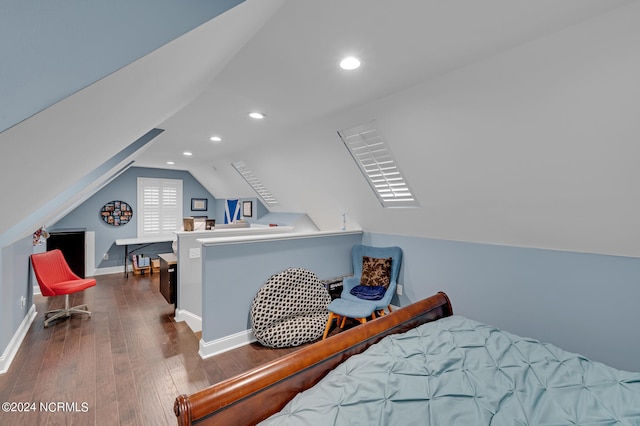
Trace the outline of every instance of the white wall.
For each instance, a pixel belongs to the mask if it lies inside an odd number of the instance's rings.
[[[242,153],[245,160],[287,211],[306,211],[321,229],[338,229],[340,214],[346,211],[352,224],[374,232],[640,257],[640,228],[636,225],[640,212],[640,200],[635,195],[635,183],[640,181],[640,168],[635,166],[639,151],[640,120],[635,116],[640,109],[640,55],[636,54],[640,41],[640,4],[636,3],[602,16],[377,101],[292,130],[277,141],[265,141],[266,148]],[[337,136],[337,131],[375,118],[417,196],[422,208],[389,210],[382,209]],[[220,159],[211,175],[220,192],[241,192],[245,185],[226,164],[239,158]]]
[[[24,121],[0,133],[0,145],[5,148],[0,159],[0,180],[11,183],[0,188],[2,200],[10,200],[12,208],[4,210],[0,228],[0,241],[3,246],[20,237],[28,235],[52,217],[60,217],[84,199],[79,197],[49,206],[44,218],[20,225],[18,231],[10,228],[27,218],[54,198],[93,173],[109,159],[116,155],[193,100],[281,4],[277,0],[236,7],[131,64],[68,97]],[[9,229],[18,236],[8,241],[3,236]],[[208,51],[210,55],[202,55],[201,51]]]

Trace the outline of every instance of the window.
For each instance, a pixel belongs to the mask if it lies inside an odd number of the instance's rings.
[[[147,178],[139,177],[137,182],[138,202],[138,237],[166,237],[173,236],[173,232],[181,230],[182,212],[182,180],[168,179]]]
[[[231,164],[236,170],[254,190],[262,199],[268,206],[278,205],[278,202],[275,198],[265,187],[262,183],[248,167],[243,161],[238,161]]]
[[[370,122],[337,132],[381,203],[383,207],[417,207],[418,204],[390,151],[378,131],[375,120]]]

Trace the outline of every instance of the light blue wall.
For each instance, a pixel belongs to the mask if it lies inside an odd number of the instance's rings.
[[[254,203],[254,215],[258,214],[257,215],[256,218],[260,218],[269,213],[269,211],[262,203],[258,201],[257,203]]]
[[[33,286],[35,282],[30,281],[31,275],[28,270],[28,258],[34,251],[31,234],[27,237],[19,237],[29,229],[37,230],[32,223],[42,223],[54,211],[58,210],[72,199],[79,192],[95,181],[103,178],[121,162],[133,153],[140,149],[163,131],[159,129],[153,129],[134,142],[90,173],[64,191],[56,195],[35,212],[23,219],[20,223],[16,224],[7,231],[0,235],[0,348],[3,355],[10,341],[33,304]],[[20,299],[23,295],[26,299],[26,304],[24,308],[20,308]],[[77,224],[67,227],[74,227],[84,226],[80,220]],[[35,251],[42,251],[44,247],[37,247]]]
[[[85,228],[89,231],[95,231],[95,264],[97,268],[124,266],[124,249],[115,245],[115,239],[137,237],[137,177],[181,179],[183,183],[183,216],[199,215],[215,218],[217,222],[223,219],[215,216],[217,201],[189,172],[169,170],[132,167],[87,200],[52,226],[48,230],[75,228]],[[111,226],[103,222],[100,216],[100,211],[104,204],[115,200],[124,201],[131,205],[134,211],[133,219],[125,225],[117,227]],[[173,251],[170,243],[162,243],[152,245],[137,252],[150,256]],[[191,212],[191,198],[208,198],[208,210]],[[102,260],[104,252],[109,252],[109,260]]]
[[[27,285],[30,275],[30,268],[29,257],[33,252],[32,238],[26,238],[18,241],[1,249],[0,276],[0,350],[0,356],[2,356],[33,303],[33,293],[32,286]],[[20,305],[21,296],[26,298],[26,303],[24,309]]]
[[[202,253],[203,281],[203,341],[209,342],[251,329],[250,316],[250,306],[257,292],[270,276],[289,267],[301,267],[311,270],[321,279],[325,279],[352,273],[350,256],[351,246],[361,243],[362,237],[361,233],[347,233],[340,235],[272,241],[267,240],[253,243],[239,243],[205,246]]]
[[[451,298],[454,312],[524,336],[533,337],[621,369],[640,371],[640,259],[621,257],[458,242],[399,236],[365,233],[363,243],[379,246],[397,245],[403,248],[403,262],[399,283],[405,287],[400,302],[403,306],[439,291],[445,291]]]
[[[141,0],[82,1],[0,0],[0,50],[2,54],[2,64],[0,68],[0,132],[140,58],[244,1],[242,0]]]

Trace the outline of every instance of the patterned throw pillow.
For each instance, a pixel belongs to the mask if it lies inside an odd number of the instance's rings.
[[[362,256],[362,271],[360,284],[366,286],[382,286],[386,288],[390,285],[390,278],[392,258],[374,258],[366,256]]]

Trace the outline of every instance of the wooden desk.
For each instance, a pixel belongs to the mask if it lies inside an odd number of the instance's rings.
[[[177,255],[174,253],[165,253],[158,255],[160,259],[160,285],[159,285],[161,294],[163,295],[167,302],[175,305],[177,301]]]
[[[119,246],[124,246],[125,253],[125,257],[124,268],[125,275],[128,279],[128,269],[129,247],[131,245],[143,245],[145,246],[157,243],[168,242],[174,241],[177,238],[173,236],[171,237],[158,237],[138,238],[116,239],[115,244]]]

